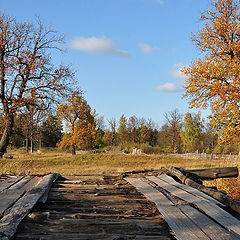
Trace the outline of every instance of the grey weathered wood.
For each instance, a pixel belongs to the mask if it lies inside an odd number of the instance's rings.
[[[146,178],[152,181],[172,194],[182,199],[183,200],[193,204],[196,206],[209,216],[227,229],[234,232],[240,236],[240,221],[227,212],[222,209],[215,204],[203,200],[193,195],[165,182],[158,178],[153,176],[149,176]]]
[[[54,181],[58,180],[56,179],[61,175],[54,173],[56,174],[52,174],[50,180],[49,178],[49,183],[44,193],[39,200],[39,202],[44,203],[47,201],[48,194],[51,187]]]
[[[0,239],[4,240],[9,239],[13,236],[16,231],[17,227],[22,220],[30,211],[37,202],[46,191],[48,188],[48,184],[52,184],[53,176],[55,174],[50,174],[45,176],[44,176],[40,182],[30,190],[25,193],[11,208],[11,209],[7,215],[3,216],[0,223]]]
[[[23,178],[23,176],[19,176],[15,178],[8,178],[2,182],[0,182],[0,192],[6,189],[7,189],[18,182]]]
[[[179,188],[192,194],[205,200],[213,202],[219,205],[224,207],[225,205],[208,195],[190,186],[185,185],[177,182],[171,177],[165,174],[161,175],[159,175],[158,178],[164,181],[165,181],[170,184]]]
[[[127,181],[148,198],[154,202],[166,221],[169,225],[174,233],[176,238],[180,240],[184,240],[189,239],[193,240],[196,239],[211,239],[197,226],[184,214],[175,206],[174,206],[172,202],[159,191],[151,186],[147,183],[136,178],[125,178],[126,182]]]
[[[185,214],[197,225],[212,239],[223,240],[235,240],[240,239],[238,236],[228,231],[222,227],[205,215],[196,209],[187,204],[183,204],[185,205],[180,205],[178,206],[181,211]]]
[[[0,193],[0,217],[2,217],[3,213],[11,206],[23,195],[25,191],[23,190],[7,190],[9,191],[4,191]]]
[[[10,187],[9,189],[16,189],[14,190],[22,189],[24,185],[25,185],[35,177],[32,176],[28,176],[23,178],[15,184]]]

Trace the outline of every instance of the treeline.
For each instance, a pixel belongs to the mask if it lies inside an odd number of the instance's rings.
[[[123,114],[119,120],[112,119],[108,120],[108,126],[104,131],[103,124],[97,126],[98,137],[96,139],[96,147],[104,147],[108,149],[115,148],[123,150],[126,152],[131,152],[135,148],[141,149],[146,153],[184,153],[188,152],[223,153],[230,153],[239,154],[239,144],[226,144],[218,145],[218,136],[207,120],[202,118],[201,117],[200,113],[191,113],[189,112],[184,115],[176,109],[164,114],[164,124],[160,128],[157,123],[150,119],[138,118],[136,116],[132,116],[127,119]],[[100,122],[103,123],[103,118],[100,118]]]
[[[58,107],[58,111],[55,115],[51,114],[39,115],[32,112],[28,112],[15,115],[13,132],[10,139],[10,145],[13,147],[21,147],[32,152],[36,149],[40,149],[43,147],[64,149],[75,154],[77,150],[95,150],[99,151],[122,150],[130,154],[134,148],[140,149],[146,153],[182,153],[189,152],[222,153],[232,153],[236,154],[240,151],[238,144],[226,145],[218,145],[218,137],[214,130],[206,120],[201,118],[200,114],[192,113],[181,114],[177,109],[164,114],[164,123],[161,127],[157,123],[150,119],[139,118],[135,116],[127,118],[123,115],[118,119],[113,118],[105,121],[103,116],[96,116],[81,94],[77,94],[73,98],[69,98],[66,102]],[[4,122],[4,118],[0,118],[0,124]],[[68,102],[71,99],[71,104]]]
[[[21,114],[17,113],[14,117],[14,125],[10,139],[9,143],[10,147],[19,148],[21,147],[26,149],[26,152],[32,152],[36,149],[40,149],[43,147],[54,148],[59,141],[61,141],[62,135],[63,135],[62,131],[63,131],[62,125],[57,119],[57,117],[50,114],[44,117],[44,121],[43,119],[34,118],[30,117],[29,113]],[[1,138],[4,128],[4,119],[2,116],[0,119],[0,136]]]

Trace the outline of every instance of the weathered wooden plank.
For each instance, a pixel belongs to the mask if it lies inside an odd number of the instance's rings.
[[[127,181],[148,198],[154,202],[166,221],[169,225],[174,233],[177,239],[181,240],[192,239],[192,240],[197,239],[211,239],[197,226],[184,214],[175,206],[174,206],[172,202],[159,191],[151,186],[147,183],[136,178],[125,178],[126,182]]]
[[[23,195],[23,197],[18,200],[12,207],[8,214],[4,216],[1,220],[0,225],[0,239],[5,240],[9,239],[13,236],[16,231],[17,227],[22,220],[29,212],[36,203],[46,191],[48,188],[48,184],[52,184],[53,174],[49,174],[49,175],[44,176],[40,182],[30,190]]]
[[[180,210],[192,220],[195,224],[201,228],[203,232],[205,232],[207,236],[208,236],[212,239],[223,240],[235,240],[239,239],[239,237],[232,233],[226,230],[208,217],[196,209],[187,204],[183,204],[185,205],[180,205],[178,206]]]
[[[15,184],[10,187],[9,189],[14,189],[16,190],[23,189],[24,185],[25,185],[29,182],[35,177],[31,176],[28,176],[23,178]]]
[[[171,185],[164,181],[156,177],[152,176],[149,176],[146,178],[152,181],[172,194],[182,199],[183,200],[193,204],[203,211],[205,213],[216,221],[227,229],[234,232],[240,236],[240,221],[224,210],[216,205],[210,202],[204,201],[199,198],[172,185]]]
[[[181,184],[177,182],[171,177],[165,174],[161,175],[159,175],[158,178],[172,185],[177,187],[194,195],[201,198],[202,199],[213,202],[221,206],[225,206],[225,205],[208,195],[192,187],[182,184]]]
[[[23,190],[8,190],[0,193],[0,217],[2,217],[3,213],[11,206],[23,195],[25,191]]]
[[[23,178],[23,176],[19,176],[15,178],[8,178],[2,182],[0,182],[0,192],[6,189],[7,189],[18,182]]]
[[[39,202],[44,203],[47,201],[48,194],[51,187],[54,181],[58,180],[56,179],[61,175],[54,173],[56,174],[52,174],[49,180],[49,184],[47,186],[47,188],[46,188],[44,193],[39,200]]]

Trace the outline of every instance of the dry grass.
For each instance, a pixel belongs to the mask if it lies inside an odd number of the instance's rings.
[[[57,172],[64,175],[72,175],[86,173],[118,172],[147,169],[158,169],[169,164],[174,166],[183,167],[187,169],[218,167],[237,166],[240,164],[235,160],[215,160],[193,159],[185,159],[176,157],[172,157],[164,155],[145,155],[117,154],[84,154],[73,156],[68,153],[54,151],[50,152],[41,153],[41,154],[33,153],[35,154],[29,154],[18,152],[10,152],[14,159],[4,159],[0,160],[0,174],[18,174],[25,171],[26,173],[29,171],[33,174],[44,174],[50,172]]]
[[[122,172],[127,171],[149,169],[159,169],[167,165],[171,165],[185,168],[186,169],[193,169],[202,168],[240,166],[239,162],[236,160],[215,160],[193,159],[185,159],[176,157],[172,157],[164,155],[149,155],[111,154],[84,154],[73,156],[68,153],[59,152],[55,151],[38,154],[37,153],[31,154],[22,153],[18,151],[19,152],[10,152],[14,159],[0,159],[0,174],[10,174],[14,175],[29,174],[45,174],[51,172],[55,172],[64,175],[74,175],[90,173]],[[218,189],[226,191],[227,193],[236,198],[240,199],[240,178],[236,179],[219,179],[206,183],[209,185],[214,185],[218,187]]]

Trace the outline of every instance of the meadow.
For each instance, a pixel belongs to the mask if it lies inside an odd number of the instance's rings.
[[[239,160],[218,160],[196,159],[185,159],[180,157],[161,154],[157,155],[149,155],[141,154],[143,155],[121,154],[108,154],[100,153],[94,154],[79,154],[74,156],[69,153],[56,151],[44,151],[32,153],[26,153],[22,151],[10,150],[6,156],[12,156],[12,159],[4,158],[0,160],[0,175],[8,174],[11,175],[35,175],[46,174],[50,172],[60,173],[62,175],[74,175],[98,173],[119,173],[127,171],[150,169],[154,169],[156,170],[168,165],[172,165],[178,167],[182,167],[186,169],[193,169],[206,168],[240,166]],[[218,189],[226,192],[235,198],[240,199],[240,177],[236,178],[230,179],[219,179],[211,181],[205,181],[204,184],[210,186],[217,186]]]

